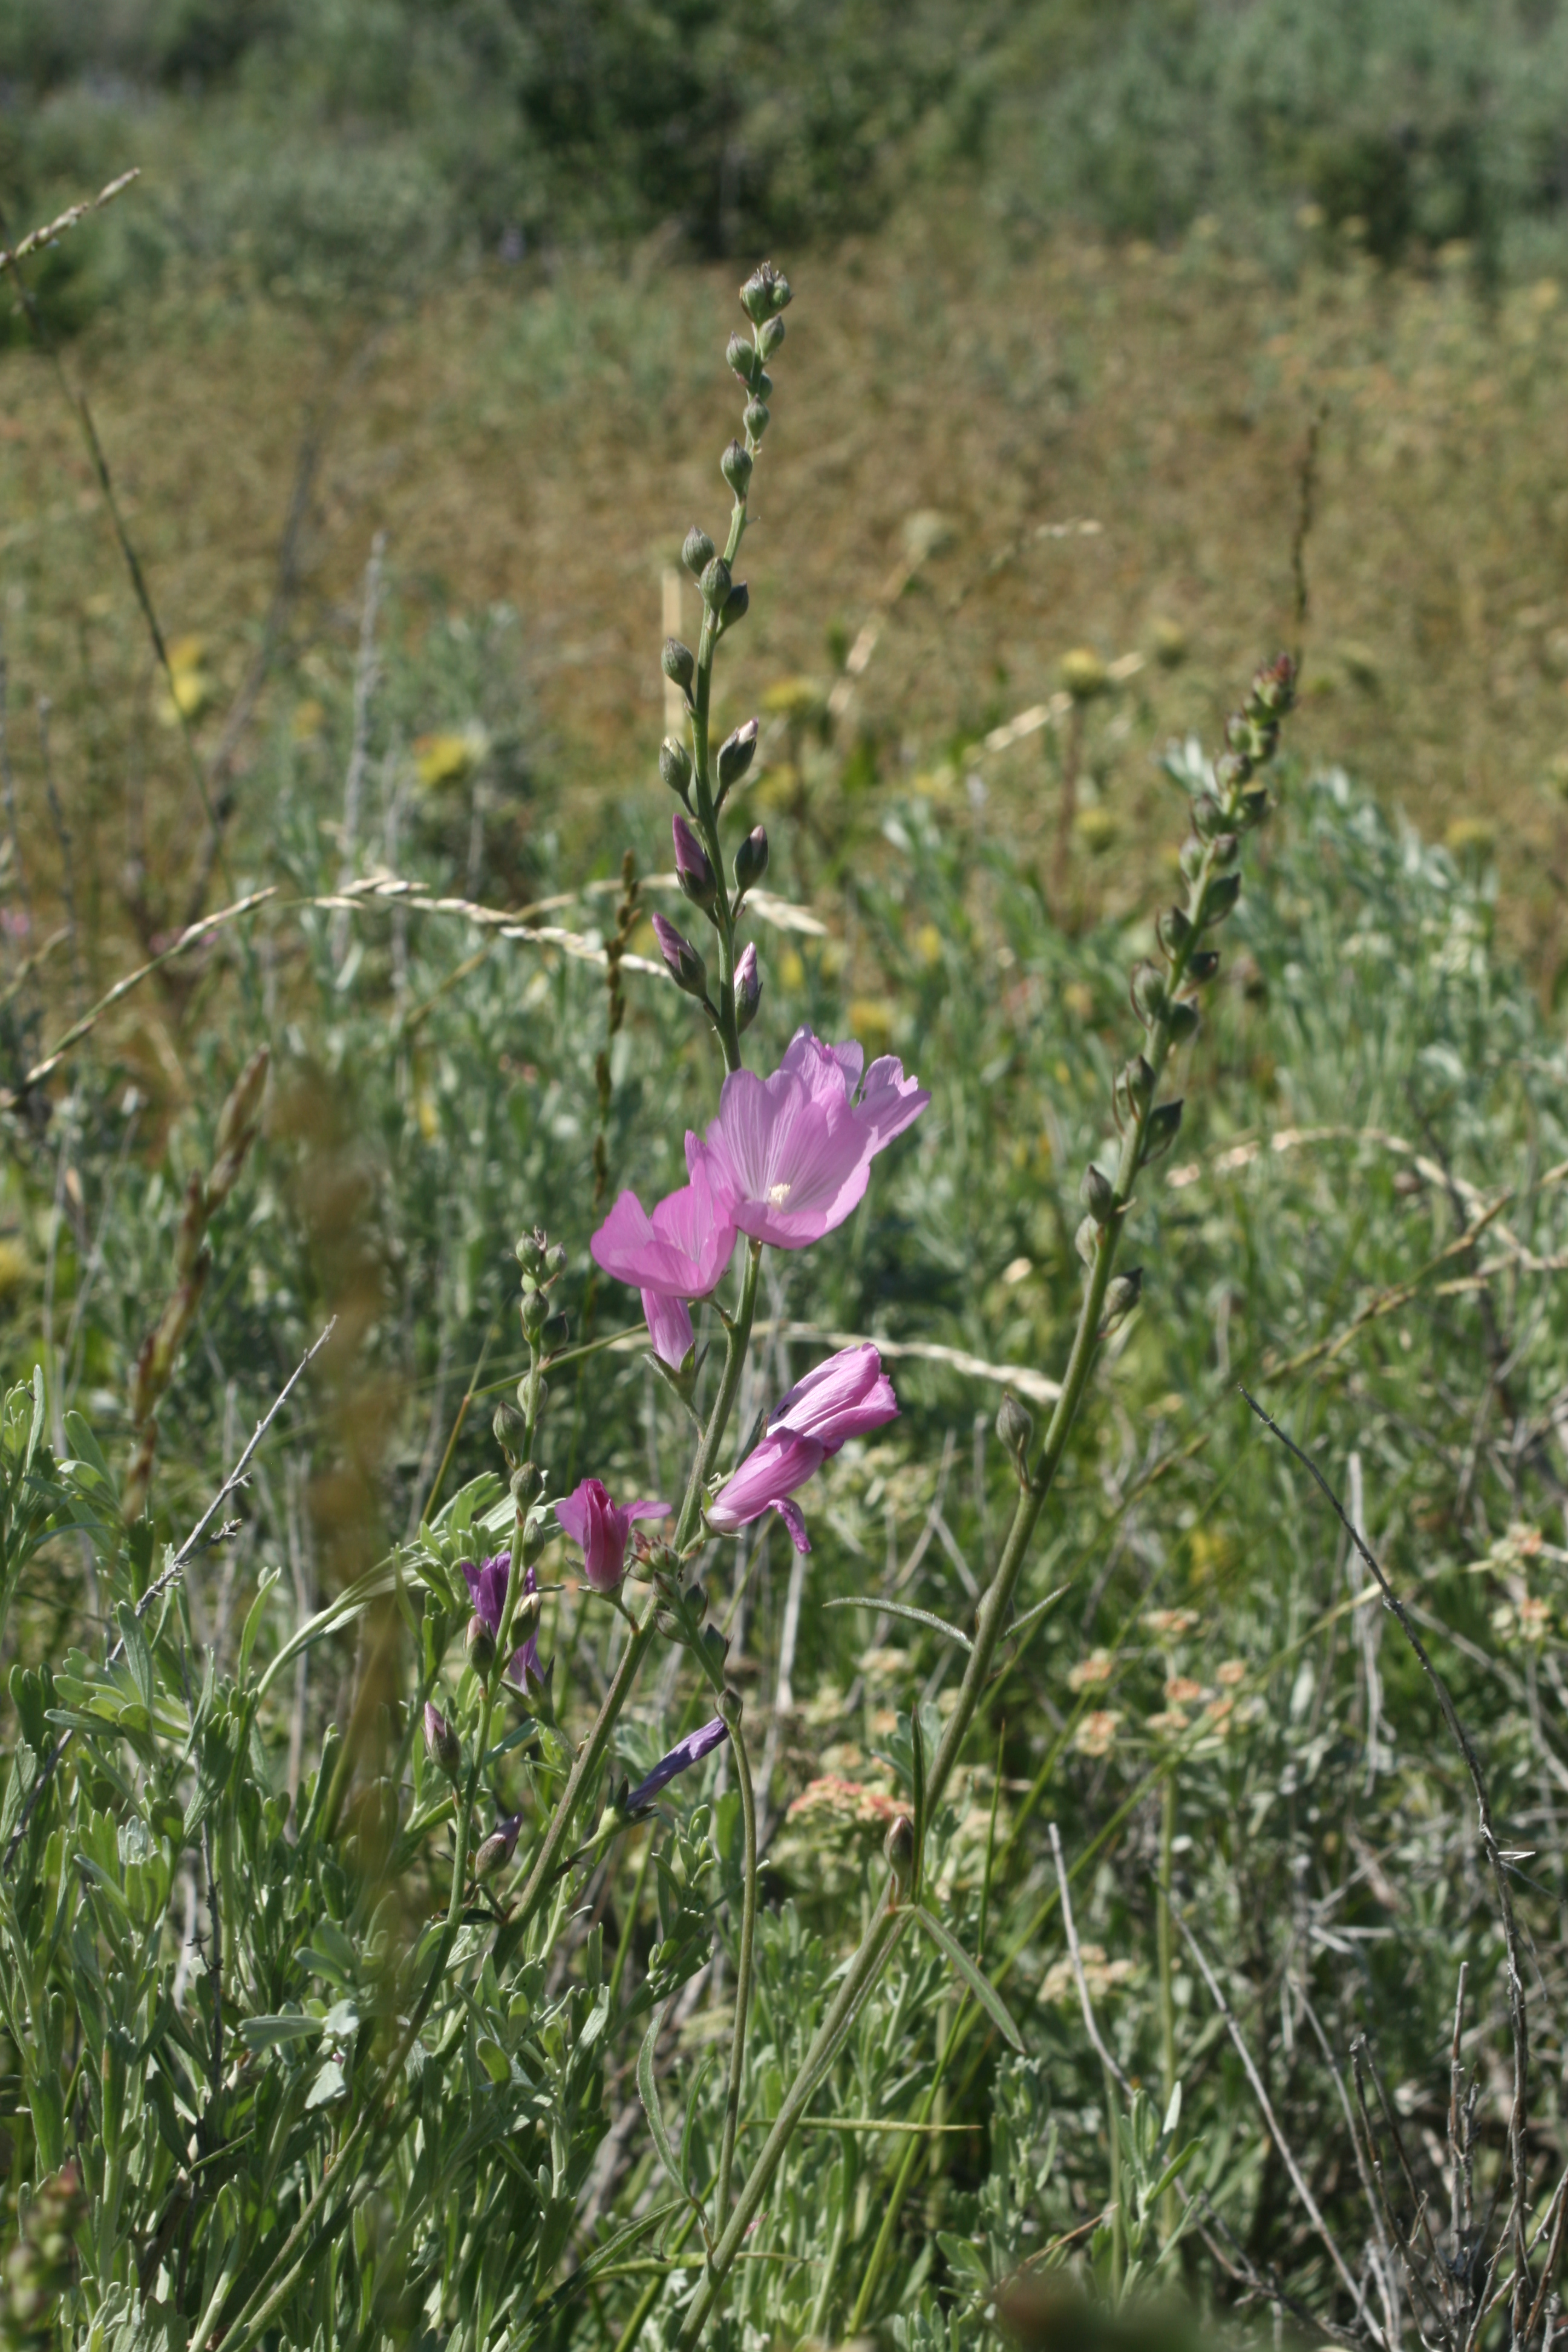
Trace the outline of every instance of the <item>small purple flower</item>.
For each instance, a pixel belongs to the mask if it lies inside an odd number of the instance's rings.
[[[680,1741],[660,1759],[650,1773],[625,1800],[625,1810],[631,1814],[642,1810],[675,1778],[705,1758],[728,1738],[728,1728],[722,1717],[715,1717]]]
[[[920,1115],[931,1098],[891,1056],[880,1057],[863,1076],[864,1051],[855,1041],[830,1047],[804,1027],[795,1036],[778,1070],[764,1079],[747,1070],[733,1071],[724,1079],[719,1115],[707,1129],[701,1147],[714,1196],[725,1203],[739,1230],[783,1249],[807,1247],[846,1220],[865,1193],[871,1160]]]
[[[601,1480],[590,1478],[582,1481],[571,1496],[556,1503],[556,1517],[564,1533],[583,1549],[586,1580],[595,1590],[605,1593],[615,1591],[624,1577],[626,1550],[632,1525],[635,1521],[658,1519],[668,1516],[672,1507],[666,1501],[641,1497],[624,1507],[616,1506]]]
[[[484,1622],[493,1638],[499,1634],[510,1567],[510,1550],[485,1559],[478,1570],[468,1562],[461,1563],[476,1614]],[[507,1674],[512,1682],[526,1691],[530,1680],[542,1685],[547,1681],[550,1670],[541,1666],[536,1626],[511,1656]],[[522,1594],[532,1595],[539,1590],[534,1569],[525,1564]]]
[[[733,1250],[736,1227],[726,1204],[715,1198],[698,1139],[689,1135],[687,1148],[690,1181],[658,1203],[650,1218],[633,1192],[624,1190],[590,1243],[591,1253],[601,1269],[640,1291],[655,1353],[678,1370],[693,1342],[686,1303],[710,1291],[724,1273]]]
[[[847,1439],[883,1425],[899,1412],[897,1399],[874,1345],[864,1343],[841,1350],[805,1376],[771,1413],[763,1437],[708,1507],[708,1521],[718,1533],[734,1533],[770,1508],[777,1509],[798,1552],[811,1549],[799,1508],[789,1498]]]

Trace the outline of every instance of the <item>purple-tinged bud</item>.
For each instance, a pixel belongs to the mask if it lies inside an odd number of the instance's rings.
[[[516,1846],[523,1818],[521,1811],[516,1815],[500,1820],[495,1830],[480,1845],[475,1856],[473,1868],[475,1880],[479,1881],[494,1874],[510,1861]]]
[[[786,309],[792,298],[792,290],[786,278],[775,269],[771,261],[763,261],[740,289],[740,300],[747,315],[757,326]]]
[[[706,997],[706,968],[702,958],[688,940],[663,916],[656,913],[651,919],[660,950],[679,987],[700,1000]]]
[[[744,582],[735,583],[730,590],[719,615],[720,629],[726,631],[746,616],[749,607],[749,589]]]
[[[742,780],[751,766],[758,741],[759,723],[753,717],[725,739],[720,747],[717,758],[717,772],[721,795]]]
[[[672,832],[677,872],[683,893],[704,911],[710,911],[715,902],[716,890],[714,871],[706,851],[687,818],[678,813],[672,816]]]
[[[731,591],[731,575],[730,566],[722,557],[715,556],[700,575],[700,587],[704,602],[711,612],[717,614],[721,611]]]
[[[739,439],[733,439],[724,452],[721,461],[721,475],[737,499],[744,499],[753,468],[753,457]]]
[[[1289,653],[1280,653],[1272,663],[1258,670],[1252,682],[1247,698],[1248,709],[1277,719],[1289,712],[1295,702],[1296,666]]]
[[[738,846],[733,862],[734,875],[738,892],[742,895],[761,882],[767,869],[769,852],[765,829],[760,824],[752,829]]]
[[[766,404],[759,399],[753,398],[748,402],[743,413],[742,421],[749,436],[754,443],[760,443],[770,420],[770,412]]]
[[[774,317],[763,325],[757,339],[757,346],[761,359],[765,362],[773,357],[784,340],[785,329],[782,318]]]
[[[749,388],[755,389],[757,378],[762,370],[762,362],[753,342],[738,331],[730,337],[726,349],[726,362],[731,370]]]
[[[687,803],[692,774],[692,762],[685,747],[675,737],[666,737],[660,748],[658,761],[661,781],[683,801]]]
[[[690,648],[677,638],[669,637],[665,642],[661,656],[661,666],[664,675],[683,690],[689,692],[695,675],[695,659]]]
[[[424,1710],[424,1731],[426,1747],[432,1758],[448,1778],[455,1779],[460,1770],[462,1760],[461,1747],[458,1738],[443,1714],[430,1702],[426,1702]]]
[[[469,1664],[481,1677],[488,1674],[496,1655],[496,1644],[494,1633],[482,1615],[476,1613],[470,1617],[465,1638],[465,1648]]]
[[[755,942],[747,945],[737,963],[734,978],[734,989],[737,1031],[743,1034],[754,1019],[760,1003],[762,986]]]
[[[712,560],[715,552],[714,543],[707,533],[699,526],[693,524],[686,538],[682,550],[682,561],[689,572],[695,577],[699,577]]]
[[[898,1895],[901,1897],[908,1896],[912,1880],[914,1862],[914,1838],[912,1823],[907,1814],[900,1813],[890,1825],[884,1843],[884,1852]]]

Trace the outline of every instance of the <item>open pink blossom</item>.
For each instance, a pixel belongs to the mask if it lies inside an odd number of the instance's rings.
[[[689,1134],[686,1146],[690,1181],[658,1202],[649,1217],[634,1192],[624,1190],[589,1244],[595,1260],[604,1271],[640,1290],[654,1351],[666,1362],[678,1369],[693,1343],[687,1302],[709,1293],[725,1271],[733,1249],[736,1227],[727,1202],[715,1195],[699,1139]]]
[[[810,1550],[803,1516],[790,1498],[847,1439],[881,1426],[899,1413],[897,1399],[875,1346],[865,1343],[836,1353],[798,1382],[769,1416],[764,1436],[709,1506],[708,1521],[719,1533],[733,1533],[771,1508],[777,1509],[798,1551]]]
[[[589,1477],[555,1506],[556,1517],[564,1533],[583,1549],[586,1580],[600,1592],[615,1591],[624,1577],[626,1553],[631,1528],[635,1521],[664,1518],[672,1507],[667,1501],[641,1497],[624,1507],[616,1505],[601,1480]]]
[[[706,1131],[701,1147],[714,1196],[725,1202],[738,1230],[783,1249],[805,1248],[844,1222],[865,1194],[871,1159],[918,1117],[931,1098],[891,1056],[880,1057],[863,1076],[864,1051],[853,1041],[831,1047],[803,1027],[795,1036],[778,1070],[765,1079],[747,1070],[733,1071],[724,1080],[718,1116]]]

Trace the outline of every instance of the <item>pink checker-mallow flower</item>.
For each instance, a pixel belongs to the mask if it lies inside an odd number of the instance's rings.
[[[694,1342],[688,1302],[710,1292],[729,1265],[737,1229],[726,1202],[715,1195],[700,1148],[695,1136],[688,1136],[687,1152],[690,1181],[658,1202],[649,1216],[633,1192],[624,1190],[589,1244],[595,1262],[605,1272],[639,1290],[654,1350],[668,1365],[679,1370]]]
[[[616,1591],[624,1576],[626,1554],[632,1526],[637,1521],[663,1519],[672,1509],[667,1501],[640,1497],[625,1506],[616,1506],[601,1480],[588,1477],[555,1506],[556,1519],[566,1535],[583,1549],[586,1580],[595,1591],[605,1593]]]
[[[729,1074],[722,1087],[720,1112],[706,1131],[701,1147],[714,1196],[723,1199],[739,1231],[785,1250],[806,1247],[844,1222],[865,1195],[871,1160],[919,1116],[931,1098],[891,1056],[880,1057],[863,1074],[864,1050],[853,1041],[831,1047],[804,1027],[795,1036],[778,1070],[765,1079],[744,1069]]]
[[[791,1497],[848,1438],[869,1433],[896,1416],[900,1407],[875,1346],[865,1343],[837,1352],[797,1382],[770,1415],[763,1437],[708,1507],[710,1525],[721,1534],[734,1533],[772,1508],[777,1510],[797,1550],[810,1549],[803,1515]]]

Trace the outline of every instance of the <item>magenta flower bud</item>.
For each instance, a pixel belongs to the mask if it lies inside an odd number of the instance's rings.
[[[873,1344],[864,1344],[838,1351],[799,1381],[770,1414],[763,1437],[708,1507],[709,1524],[720,1534],[733,1533],[771,1508],[777,1509],[798,1551],[809,1551],[804,1519],[789,1497],[851,1437],[869,1433],[898,1415],[898,1401]]]
[[[433,1703],[426,1702],[424,1710],[424,1732],[427,1751],[447,1778],[455,1779],[461,1769],[461,1746],[457,1735],[445,1717]]]
[[[844,1223],[865,1193],[871,1160],[921,1114],[931,1098],[891,1056],[881,1057],[863,1073],[863,1049],[853,1041],[829,1047],[805,1027],[795,1034],[778,1070],[767,1078],[742,1069],[724,1079],[718,1118],[710,1123],[700,1147],[713,1193],[726,1201],[734,1224],[743,1233],[784,1249],[804,1248]]]
[[[715,876],[707,853],[688,819],[679,812],[672,814],[672,833],[678,877],[685,895],[706,912],[711,910],[715,898]]]
[[[521,1811],[515,1815],[501,1819],[493,1832],[480,1844],[474,1857],[473,1873],[476,1881],[482,1880],[504,1866],[510,1859],[516,1846],[523,1818]]]
[[[623,1580],[628,1538],[633,1522],[666,1517],[672,1507],[663,1500],[639,1497],[623,1507],[616,1505],[602,1482],[590,1477],[581,1482],[573,1494],[556,1504],[556,1517],[563,1532],[583,1549],[586,1580],[595,1590],[605,1593],[615,1591]]]
[[[737,962],[734,978],[734,992],[737,1031],[743,1034],[754,1019],[760,1003],[762,983],[755,944],[749,942]]]
[[[651,921],[660,950],[679,987],[698,998],[705,998],[707,975],[704,961],[691,943],[661,914],[654,913]]]
[[[624,1811],[635,1814],[647,1805],[668,1782],[711,1753],[729,1737],[728,1727],[722,1717],[717,1717],[679,1742],[660,1760],[644,1780],[624,1799]]]
[[[487,1673],[494,1656],[510,1570],[510,1552],[486,1559],[477,1570],[470,1562],[461,1563],[475,1612],[469,1622],[466,1639],[469,1659],[479,1673]],[[532,1566],[525,1561],[520,1606],[514,1613],[514,1631],[526,1630],[526,1637],[513,1652],[507,1671],[512,1683],[525,1687],[529,1676],[542,1682],[546,1671],[541,1665],[537,1643],[537,1606],[531,1615],[525,1614],[528,1597],[537,1593],[537,1579]]]

